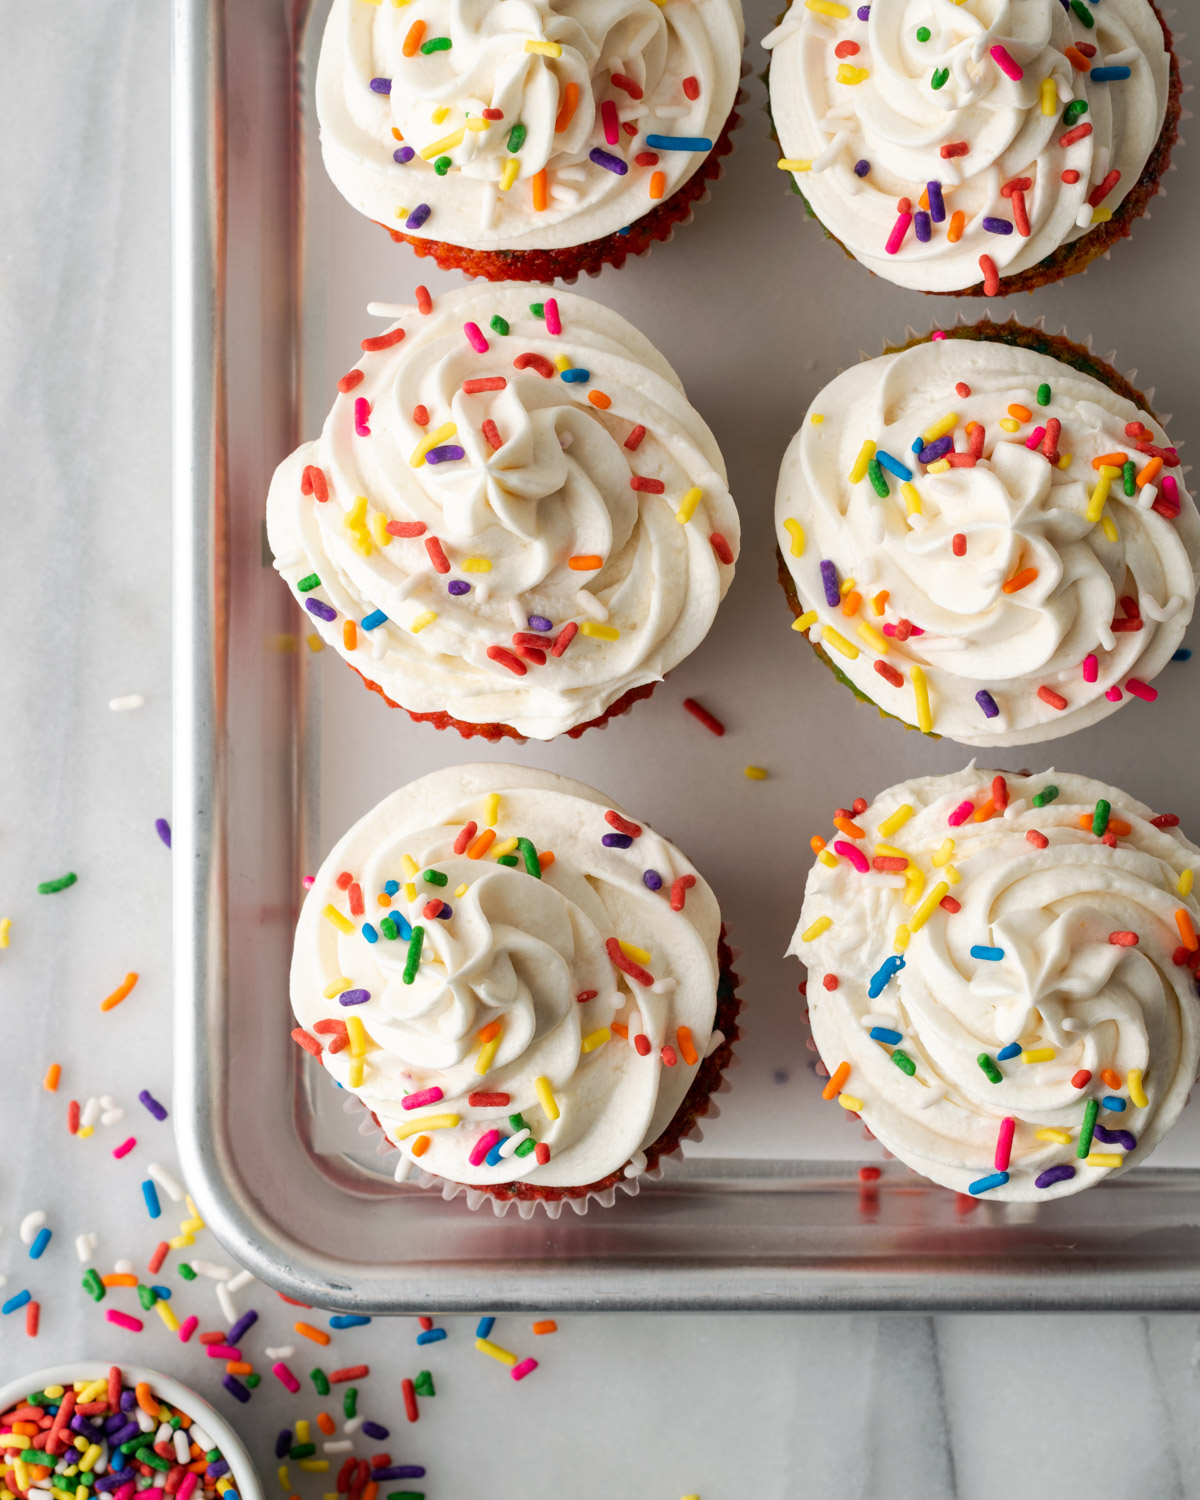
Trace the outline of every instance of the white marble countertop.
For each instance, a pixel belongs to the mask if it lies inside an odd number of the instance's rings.
[[[28,1286],[42,1307],[38,1340],[25,1337],[20,1310],[0,1319],[0,1381],[67,1357],[134,1358],[196,1382],[246,1434],[271,1494],[275,1430],[320,1405],[290,1400],[270,1376],[246,1409],[219,1388],[220,1367],[172,1340],[151,1312],[143,1335],[115,1329],[80,1290],[74,1234],[94,1230],[100,1266],[129,1255],[140,1269],[158,1237],[137,1192],[147,1161],[173,1162],[169,1133],[136,1103],[143,1087],[170,1105],[169,857],[153,827],[169,810],[169,7],[161,0],[59,0],[53,7],[5,7],[0,17],[0,145],[5,232],[0,250],[0,380],[5,420],[4,734],[0,740],[0,916],[12,919],[10,946],[0,954],[0,1000],[10,1044],[0,1092],[0,1301]],[[257,1285],[236,1296],[263,1316],[249,1347],[298,1343],[295,1367],[371,1362],[359,1407],[392,1429],[393,1460],[427,1465],[429,1477],[411,1487],[436,1497],[674,1500],[833,1495],[881,1500],[1123,1494],[1169,1497],[1200,1494],[1197,1317],[563,1316],[556,1336],[534,1339],[522,1319],[501,1319],[494,1337],[538,1356],[542,1367],[520,1386],[472,1349],[470,1321],[449,1320],[447,1340],[418,1351],[410,1320],[337,1334],[327,1352],[290,1335],[292,1312]],[[138,1141],[126,1170],[110,1156],[118,1126],[79,1142],[65,1130],[66,1101],[112,1093]],[[212,1283],[174,1278],[175,1305],[223,1327]],[[397,1383],[426,1367],[439,1392],[407,1429]],[[33,1209],[45,1210],[55,1236],[41,1261],[29,1261],[17,1227]],[[72,869],[81,879],[68,899],[37,896],[35,883]],[[134,968],[141,979],[122,1009],[102,1016],[97,1005]],[[292,1471],[296,1493],[317,1500],[329,1480]],[[110,699],[142,694],[143,708],[111,713]],[[63,1067],[57,1094],[41,1087],[49,1061]],[[190,1254],[224,1262],[220,1248],[201,1239]]]

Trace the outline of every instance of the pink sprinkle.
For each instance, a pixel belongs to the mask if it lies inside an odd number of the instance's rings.
[[[178,1337],[180,1341],[186,1343],[190,1340],[198,1325],[198,1318],[194,1315],[186,1318],[180,1326],[178,1330]]]
[[[970,800],[966,800],[957,807],[948,817],[948,824],[955,827],[960,826],[974,813],[974,805]]]
[[[136,1482],[132,1480],[127,1483],[120,1486],[116,1491],[112,1492],[113,1496],[113,1500],[132,1500],[137,1493]],[[181,1484],[180,1495],[184,1492]],[[193,1474],[191,1477],[196,1478]]]
[[[995,1149],[994,1164],[997,1171],[1007,1171],[1010,1164],[1012,1147],[1015,1131],[1015,1119],[1011,1117],[1003,1117],[1000,1121]]]
[[[241,1354],[239,1349],[221,1343],[214,1343],[206,1346],[208,1358],[215,1358],[229,1361],[240,1362]]]
[[[1084,659],[1082,666],[1083,681],[1094,684],[1098,679],[1098,659],[1095,654],[1088,654]]]
[[[990,53],[997,65],[1009,78],[1018,81],[1023,80],[1024,72],[1004,46],[998,44],[990,47]]]
[[[619,124],[616,106],[612,100],[602,102],[601,109],[601,114],[606,143],[610,145],[618,144],[619,138]]]
[[[833,846],[834,852],[848,859],[860,873],[867,873],[870,868],[869,862],[859,849],[845,840],[835,840]]]
[[[480,353],[487,353],[490,346],[477,324],[473,322],[466,322],[464,326],[464,332],[468,341],[475,350]]]
[[[136,1137],[130,1137],[111,1152],[114,1158],[120,1159],[127,1155],[136,1145]]]
[[[144,1326],[143,1322],[135,1317],[111,1308],[105,1313],[108,1321],[131,1332],[141,1332]]]
[[[1039,448],[1045,436],[1045,426],[1036,427],[1026,440],[1025,445],[1027,449],[1034,450]]]
[[[433,1086],[434,1087],[405,1096],[401,1101],[402,1109],[410,1110],[440,1101],[444,1096],[441,1087]]]
[[[899,252],[914,217],[911,213],[904,213],[899,216],[889,236],[885,246],[886,253],[894,255]]]
[[[363,437],[371,435],[370,428],[366,423],[371,411],[370,404],[365,397],[358,397],[355,401],[354,410],[355,430],[357,436]]]
[[[523,1379],[538,1367],[538,1362],[532,1358],[526,1358],[513,1367],[510,1372],[513,1379],[518,1381]]]
[[[300,1390],[300,1382],[284,1362],[280,1361],[272,1365],[272,1371],[280,1381],[293,1395]]]
[[[490,1150],[500,1139],[500,1132],[495,1129],[490,1129],[478,1138],[469,1155],[469,1161],[471,1165],[476,1167],[482,1164]]]
[[[1120,688],[1115,685],[1107,690],[1105,694],[1106,699],[1113,702],[1119,702],[1122,698],[1122,694]]]
[[[944,340],[946,337],[945,331],[937,330],[931,334],[932,341],[937,341]]]
[[[550,298],[544,302],[544,314],[547,331],[553,336],[561,335],[562,327],[559,309],[556,299]]]
[[[199,1481],[199,1476],[195,1473],[190,1471],[185,1474],[176,1493],[178,1500],[189,1500]]]
[[[1161,477],[1161,487],[1162,495],[1171,509],[1178,515],[1180,506],[1177,482],[1174,476],[1164,473]]]
[[[1126,690],[1131,694],[1147,702],[1154,702],[1158,696],[1158,690],[1140,679],[1132,678],[1126,682]]]

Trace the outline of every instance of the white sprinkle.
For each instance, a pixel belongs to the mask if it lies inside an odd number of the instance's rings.
[[[1147,512],[1153,505],[1158,496],[1158,489],[1155,485],[1148,483],[1139,491],[1137,502],[1138,508]]]
[[[96,1234],[89,1232],[85,1232],[76,1236],[74,1243],[77,1257],[81,1264],[87,1264],[98,1242]]]
[[[671,977],[665,977],[655,981],[651,988],[652,993],[661,994],[669,994],[675,991],[677,987],[677,981]]]
[[[125,1110],[119,1106],[105,1111],[100,1118],[101,1125],[106,1126],[110,1126],[121,1122],[125,1117]]]
[[[581,609],[595,619],[601,622],[607,621],[609,617],[609,612],[606,606],[588,590],[580,589],[577,593],[577,601]]]
[[[138,1406],[133,1413],[137,1422],[141,1432],[146,1433],[153,1431],[155,1427],[155,1419],[151,1417]]]
[[[393,1174],[395,1182],[403,1182],[409,1177],[415,1164],[414,1160],[400,1152]]]
[[[290,1359],[296,1354],[295,1346],[276,1346],[264,1348],[264,1356],[274,1361]]]
[[[510,615],[517,630],[523,632],[529,629],[527,615],[519,600],[514,598],[509,601]]]
[[[531,1135],[530,1129],[526,1128],[505,1139],[500,1146],[498,1154],[502,1160],[510,1157],[521,1143]]]
[[[40,1210],[35,1210],[26,1215],[22,1220],[19,1229],[19,1236],[23,1245],[31,1246],[41,1228],[45,1225],[47,1216],[45,1212]]]
[[[155,1436],[155,1445],[159,1444],[165,1441],[173,1440],[175,1430],[171,1426],[169,1422],[161,1422],[157,1430]]]
[[[710,1056],[723,1045],[726,1039],[724,1033],[718,1029],[714,1029],[704,1053],[705,1059]]]
[[[632,1157],[624,1169],[623,1174],[626,1178],[633,1178],[642,1174],[647,1168],[648,1160],[644,1151],[638,1150]]]
[[[88,1099],[81,1113],[80,1124],[84,1127],[93,1127],[97,1122],[101,1112],[99,1100],[93,1097]]]
[[[365,1419],[363,1417],[357,1416],[346,1421],[343,1425],[343,1432],[352,1435],[357,1433],[361,1428]]]
[[[177,1462],[182,1465],[190,1463],[190,1443],[187,1435],[181,1427],[173,1432],[173,1441]]]
[[[194,1422],[190,1430],[193,1441],[203,1450],[208,1451],[217,1446],[213,1439],[208,1435],[206,1431]]]
[[[217,1299],[223,1316],[227,1323],[232,1324],[238,1320],[238,1310],[228,1288],[228,1284],[222,1281],[216,1284]]]
[[[367,304],[366,312],[369,316],[385,318],[394,321],[411,311],[411,305],[406,304],[372,301]]]
[[[138,709],[144,706],[145,698],[140,694],[129,694],[111,699],[108,705],[111,711],[120,712]]]
[[[132,1274],[134,1271],[134,1266],[132,1260],[127,1258],[123,1258],[115,1261],[114,1270],[120,1274]]]
[[[895,1015],[880,1013],[869,1013],[863,1015],[860,1019],[862,1027],[868,1030],[874,1027],[882,1027],[886,1029],[899,1029],[896,1024],[897,1019]]]
[[[244,1269],[232,1277],[228,1283],[228,1288],[231,1293],[235,1293],[243,1289],[254,1281],[254,1274]]]
[[[344,1439],[324,1442],[322,1446],[323,1450],[326,1454],[339,1454],[352,1451],[353,1447],[353,1443],[351,1439]]]
[[[147,1168],[148,1174],[157,1185],[162,1188],[173,1202],[183,1201],[185,1194],[183,1187],[178,1181],[166,1168],[156,1163],[152,1163]]]
[[[221,1265],[205,1260],[193,1259],[190,1263],[197,1273],[218,1281],[224,1282],[230,1279],[234,1273],[230,1267]]]
[[[923,1110],[930,1107],[945,1097],[947,1092],[946,1086],[939,1083],[918,1091],[913,1101],[916,1108]]]

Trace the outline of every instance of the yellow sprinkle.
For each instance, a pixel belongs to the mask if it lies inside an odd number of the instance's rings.
[[[897,831],[901,827],[913,816],[913,808],[908,804],[902,804],[892,813],[879,824],[879,833],[886,837]]]
[[[554,360],[554,364],[560,373],[572,368],[572,361],[567,355],[557,355]]]
[[[295,1441],[299,1444],[305,1444],[310,1441],[311,1433],[310,1424],[307,1419],[298,1419],[295,1423]]]
[[[1115,542],[1119,541],[1119,533],[1115,523],[1111,516],[1105,512],[1101,520],[1102,529],[1106,538],[1111,542]]]
[[[867,439],[863,444],[849,474],[849,482],[856,484],[866,477],[869,463],[874,458],[876,450],[875,441]]]
[[[1100,479],[1092,493],[1086,512],[1086,519],[1093,524],[1099,520],[1104,506],[1107,500],[1111,487],[1112,480],[1110,474],[1102,473]]]
[[[955,852],[955,841],[951,838],[945,838],[937,851],[930,856],[931,862],[934,866],[939,868],[949,863]]]
[[[483,1077],[490,1070],[500,1043],[501,1037],[497,1036],[481,1046],[475,1065],[475,1074]]]
[[[1192,890],[1194,879],[1194,873],[1193,869],[1189,867],[1184,870],[1180,875],[1177,884],[1178,893],[1183,896],[1187,896]]]
[[[848,641],[838,632],[826,624],[822,629],[821,641],[831,645],[850,660],[856,659],[860,654],[858,648]]]
[[[927,466],[926,472],[933,474],[948,472],[950,468],[949,460],[944,458],[935,461]]]
[[[173,1333],[178,1332],[180,1326],[178,1320],[170,1307],[169,1303],[159,1300],[154,1305],[156,1310],[168,1330]]]
[[[903,897],[904,904],[911,906],[917,906],[925,887],[925,874],[916,866],[911,864],[905,872],[905,887]]]
[[[330,1461],[326,1459],[307,1458],[298,1461],[297,1467],[306,1472],[321,1473],[327,1472],[330,1466]]]
[[[1040,88],[1040,94],[1041,112],[1047,116],[1054,116],[1058,113],[1057,92],[1054,77],[1047,77],[1042,82]]]
[[[619,946],[624,954],[635,962],[643,966],[649,965],[652,961],[652,953],[634,944],[619,940]]]
[[[949,864],[944,867],[943,873],[945,877],[950,884],[954,885],[959,883],[961,879],[961,874],[954,865]]]
[[[355,931],[354,924],[331,904],[327,904],[324,909],[323,914],[328,921],[344,934],[349,934]]]
[[[818,861],[827,867],[832,868],[836,868],[838,863],[837,857],[828,850],[823,850],[818,855]]]
[[[393,539],[391,534],[387,530],[387,518],[384,512],[376,511],[372,514],[370,528],[374,541],[378,546],[383,547],[390,545]]]
[[[202,1231],[206,1226],[204,1220],[196,1216],[183,1221],[180,1226],[181,1231],[187,1233],[194,1233]]]
[[[500,810],[500,793],[491,793],[486,796],[484,807],[483,828],[494,827],[498,821]]]
[[[445,120],[449,113],[449,108],[446,106],[438,106],[433,110],[430,118],[432,123],[439,124]]]
[[[857,628],[857,635],[881,655],[888,655],[889,645],[886,637],[867,622],[861,622]]]
[[[1052,1047],[1046,1047],[1021,1052],[1021,1060],[1023,1064],[1034,1064],[1053,1060],[1056,1055],[1056,1050]]]
[[[352,530],[359,530],[365,525],[368,505],[367,497],[361,495],[356,497],[350,509],[343,518],[346,528]]]
[[[452,1113],[431,1115],[419,1115],[393,1128],[393,1135],[396,1140],[401,1140],[424,1131],[452,1128],[460,1124],[460,1116]]]
[[[819,413],[813,413],[810,417],[810,421],[812,425],[822,425],[825,419],[823,414]]]
[[[845,1109],[852,1112],[857,1113],[861,1112],[864,1106],[862,1100],[844,1093],[839,1093],[838,1097],[838,1103]]]
[[[909,669],[914,692],[918,725],[921,730],[927,733],[932,730],[933,722],[930,706],[928,688],[923,668],[915,664]]]
[[[455,898],[458,899],[465,895],[469,887],[468,883],[464,882],[457,887],[454,892]]]
[[[792,626],[792,629],[798,631],[804,631],[810,628],[819,618],[817,611],[810,610],[797,617]]]
[[[542,40],[526,40],[523,47],[526,52],[557,58],[562,56],[562,48],[559,43]]]
[[[331,983],[323,990],[323,997],[330,1000],[351,987],[351,981],[344,977],[340,977]]]
[[[1011,433],[1019,430],[1020,424],[1018,421],[1012,418],[1005,417],[1000,419],[999,424],[1003,430]]]
[[[869,76],[869,69],[856,67],[847,63],[843,63],[837,68],[836,81],[845,85],[856,85],[865,81]]]
[[[1126,1081],[1132,1103],[1139,1109],[1144,1108],[1148,1105],[1148,1099],[1144,1090],[1142,1078],[1142,1069],[1133,1069],[1128,1072]]]
[[[485,131],[490,128],[491,122],[480,117],[472,117],[465,120],[465,126],[468,131],[477,132]]]
[[[286,1493],[290,1493],[291,1489],[290,1478],[290,1474],[287,1465],[280,1465],[277,1471],[277,1476],[281,1489]]]
[[[414,858],[409,854],[406,853],[401,856],[401,869],[407,879],[410,879],[417,874],[420,867]]]
[[[4,918],[0,920],[0,948],[5,949],[9,947],[11,924],[11,919]]]
[[[1068,1131],[1057,1128],[1046,1127],[1035,1131],[1035,1138],[1040,1141],[1062,1144],[1069,1144],[1072,1138]]]
[[[434,448],[444,443],[457,433],[456,423],[448,422],[422,438],[415,448],[410,458],[410,467],[419,468],[424,464],[427,453]]]
[[[189,1247],[195,1243],[194,1237],[190,1235],[178,1235],[168,1240],[168,1244],[171,1249],[177,1249]]]
[[[539,1076],[534,1081],[535,1090],[542,1108],[548,1119],[555,1120],[559,1118],[560,1114],[559,1107],[553,1093],[549,1079],[544,1076]]]
[[[437,611],[427,610],[417,615],[411,623],[410,628],[411,633],[417,634],[438,618]]]
[[[676,519],[681,524],[687,524],[692,517],[702,497],[702,490],[698,487],[692,487],[685,494],[676,512]]]
[[[499,183],[500,191],[509,191],[519,174],[520,164],[516,157],[510,157],[504,163]]]
[[[581,1040],[581,1051],[587,1054],[611,1040],[612,1032],[608,1027],[603,1027],[591,1033]]]
[[[840,582],[839,587],[839,593],[844,598],[849,592],[855,588],[856,584],[853,577],[847,577]]]
[[[320,635],[314,632],[309,634],[306,639],[306,643],[311,651],[315,654],[324,650],[324,642]]]
[[[518,1362],[518,1356],[487,1339],[476,1337],[474,1346],[480,1351],[510,1367],[515,1366]]]
[[[518,838],[514,836],[494,844],[489,852],[493,858],[498,859],[515,851],[518,846]]]
[[[580,627],[580,633],[586,636],[604,640],[615,640],[619,638],[621,631],[611,626],[593,621],[585,621]]]
[[[1100,1153],[1092,1152],[1085,1159],[1085,1165],[1102,1168],[1111,1169],[1120,1167],[1125,1159],[1123,1155],[1118,1153]]]
[[[938,439],[953,432],[959,421],[959,416],[955,411],[947,414],[925,430],[922,434],[923,441],[927,446]]]
[[[360,1017],[351,1013],[346,1019],[346,1023],[349,1040],[349,1051],[352,1058],[361,1058],[370,1050],[374,1049],[374,1043],[367,1032]]]
[[[768,773],[765,768],[753,765],[747,765],[744,769],[744,774],[746,778],[754,780],[764,780],[768,778]]]
[[[821,915],[801,935],[801,940],[805,942],[812,942],[832,926],[832,919],[827,915]]]
[[[901,485],[901,494],[905,501],[908,515],[922,514],[921,498],[915,486],[910,482],[904,481]]]
[[[883,843],[877,843],[874,847],[874,854],[888,857],[901,858],[907,861],[911,858],[906,851],[899,847]]]
[[[1112,217],[1112,210],[1107,207],[1101,206],[1093,209],[1091,221],[1093,225],[1099,223],[1108,222]]]
[[[89,1139],[94,1133],[94,1126],[81,1126],[77,1133],[78,1139]]]
[[[808,172],[811,168],[811,160],[781,158],[776,162],[779,169],[791,172]]]
[[[932,889],[912,915],[909,923],[910,931],[915,933],[923,926],[948,892],[949,888],[947,882],[938,882]]]
[[[490,560],[482,558],[474,558],[468,558],[463,560],[461,566],[463,571],[478,572],[489,572],[492,568],[492,564]]]
[[[907,948],[911,935],[911,930],[907,924],[899,924],[894,935],[893,948],[896,953],[903,953]]]
[[[462,143],[466,127],[460,127],[450,133],[420,150],[419,155],[426,160],[430,160],[451,150]],[[442,123],[436,118],[433,123]]]
[[[99,1379],[85,1384],[79,1389],[80,1404],[88,1404],[98,1398],[102,1392],[107,1392],[107,1382]],[[87,1448],[86,1440],[83,1447]]]
[[[57,1384],[47,1385],[42,1388],[44,1394],[51,1398],[51,1400],[56,1400],[64,1394],[64,1386]]]
[[[846,19],[850,13],[847,7],[832,0],[805,0],[806,8],[818,14],[837,19]]]

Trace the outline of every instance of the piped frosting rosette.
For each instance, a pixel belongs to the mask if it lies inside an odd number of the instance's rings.
[[[1200,1060],[1196,980],[1200,909],[1191,885],[1200,852],[1179,833],[1173,815],[1160,816],[1106,784],[1066,773],[998,776],[969,767],[959,774],[913,780],[886,791],[862,812],[843,810],[809,877],[801,917],[790,950],[808,966],[807,994],[814,1040],[830,1075],[824,1094],[860,1117],[884,1147],[915,1169],[955,1191],[1036,1202],[1080,1190],[1142,1161],[1179,1116]]]
[[[733,107],[739,80],[744,28],[738,0],[659,4],[651,0],[418,0],[402,7],[333,0],[316,78],[324,162],[339,191],[360,211],[407,234],[482,250],[549,249],[574,246],[620,231],[689,179],[711,149]]]
[[[1054,0],[903,0],[817,12],[796,0],[783,23],[764,43],[771,48],[771,107],[785,166],[823,224],[863,265],[897,284],[926,292],[953,292],[1028,269],[1108,220],[1137,183],[1164,129],[1172,63],[1159,19],[1149,0],[1112,0],[1070,8]]]
[[[859,692],[905,722],[968,744],[1018,745],[1049,739],[1095,723],[1132,696],[1154,699],[1151,680],[1178,648],[1193,611],[1200,554],[1200,522],[1164,429],[1149,412],[1092,375],[1008,339],[1041,342],[1105,370],[1084,350],[1021,328],[978,325],[877,358],[845,371],[819,394],[784,457],[776,499],[779,546],[804,610],[797,621]]]
[[[301,911],[290,977],[298,1040],[370,1111],[403,1156],[401,1174],[415,1164],[434,1177],[502,1194],[525,1187],[551,1199],[622,1174],[632,1180],[657,1161],[659,1146],[709,1055],[726,1043],[713,1026],[718,1002],[720,915],[711,889],[676,848],[581,784],[531,767],[470,765],[434,772],[388,797],[344,836],[325,860]]]
[[[346,378],[319,440],[304,445],[278,468],[268,500],[268,531],[277,566],[326,640],[394,702],[415,713],[447,712],[466,724],[503,724],[542,740],[592,721],[629,690],[657,681],[704,639],[732,576],[740,530],[718,447],[666,361],[640,333],[612,311],[570,293],[486,284],[449,293],[425,312],[405,307],[389,332],[364,342],[365,357]]]

